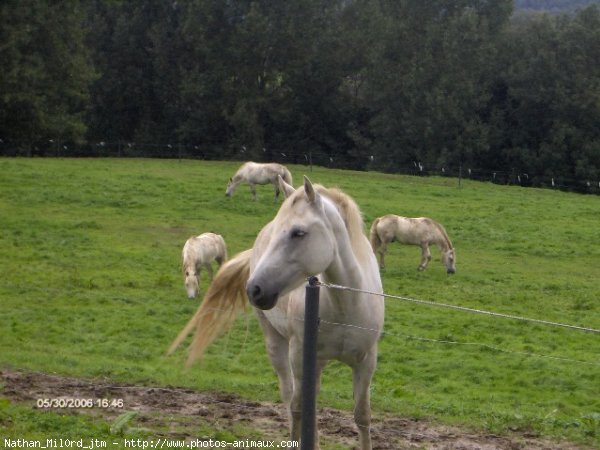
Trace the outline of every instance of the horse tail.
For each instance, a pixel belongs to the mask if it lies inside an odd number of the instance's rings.
[[[228,260],[228,256],[227,247],[225,242],[223,238],[221,236],[222,247],[223,251],[222,262],[226,262]]]
[[[381,239],[377,230],[377,227],[379,223],[380,219],[381,218],[376,218],[372,225],[370,229],[370,237],[369,235],[371,246],[374,253],[378,250],[382,243]]]
[[[221,334],[230,327],[241,311],[245,309],[247,297],[245,288],[249,275],[251,249],[240,253],[222,265],[209,287],[203,301],[194,315],[185,326],[171,345],[167,354],[172,354],[195,328],[195,333],[190,347],[186,363],[188,367],[197,360],[201,359],[208,346]]]
[[[291,173],[287,167],[283,166],[283,173],[282,177],[286,183],[292,186],[293,186],[293,181]]]

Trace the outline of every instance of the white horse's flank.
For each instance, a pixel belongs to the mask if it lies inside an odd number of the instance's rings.
[[[212,281],[213,275],[212,262],[216,261],[220,267],[223,262],[227,260],[227,253],[225,241],[221,235],[210,233],[204,233],[198,236],[190,237],[186,242],[182,251],[182,268],[184,276],[184,281],[187,293],[189,298],[195,298],[199,290],[199,283],[200,271],[202,267],[206,268],[209,275],[209,280]]]
[[[442,261],[448,273],[454,274],[456,270],[455,264],[456,260],[455,250],[443,226],[432,219],[426,217],[410,218],[389,214],[378,218],[373,222],[370,232],[370,240],[374,252],[379,255],[381,268],[385,268],[384,257],[389,242],[397,241],[403,244],[416,245],[420,246],[422,251],[421,261],[418,267],[420,271],[424,270],[431,259],[431,254],[429,248],[431,244],[437,245],[441,253]]]
[[[361,214],[353,200],[342,192],[312,185],[305,177],[304,186],[296,191],[281,180],[281,187],[287,197],[275,218],[260,231],[252,250],[238,255],[223,266],[213,281],[200,308],[172,345],[170,351],[174,350],[196,326],[196,332],[187,362],[200,357],[206,348],[235,317],[235,313],[244,307],[244,289],[256,311],[265,338],[268,355],[278,376],[282,399],[289,408],[291,437],[296,440],[300,439],[303,326],[306,278],[316,274],[321,281],[340,284],[378,293],[383,291],[376,259],[365,236]],[[355,406],[354,416],[363,450],[371,449],[369,388],[376,365],[378,340],[382,330],[384,318],[384,302],[382,296],[348,291],[321,289],[319,314],[320,320],[317,355],[318,377],[329,360],[338,359],[352,368]]]
[[[276,201],[280,192],[278,178],[279,175],[287,184],[292,184],[292,176],[289,170],[283,165],[276,163],[264,163],[246,162],[241,166],[233,177],[229,181],[226,191],[226,196],[232,196],[235,190],[240,184],[244,182],[248,183],[254,200],[256,200],[256,184],[260,185],[273,184],[275,192]]]

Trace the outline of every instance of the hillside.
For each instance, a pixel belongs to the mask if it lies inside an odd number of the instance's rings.
[[[252,202],[248,186],[241,186],[231,198],[224,197],[226,183],[241,163],[188,160],[118,159],[0,158],[0,315],[3,325],[0,341],[0,371],[26,371],[140,387],[147,390],[178,388],[224,394],[218,397],[232,415],[238,403],[279,402],[277,379],[267,358],[261,330],[251,308],[210,349],[202,362],[186,371],[184,348],[167,358],[166,349],[195,312],[199,302],[187,299],[181,271],[181,248],[188,237],[208,230],[224,235],[230,256],[251,247],[259,231],[278,211],[271,186],[257,186],[258,200]],[[418,272],[420,248],[390,244],[381,276],[386,293],[422,300],[600,329],[598,290],[600,250],[600,204],[596,196],[463,180],[460,186],[455,178],[405,176],[289,165],[297,186],[306,173],[314,183],[338,187],[353,197],[361,208],[367,230],[376,218],[389,213],[411,217],[428,216],[444,225],[457,252],[456,275],[446,275],[437,247],[430,250],[433,258],[426,271]],[[404,421],[424,420],[501,436],[513,433],[548,440],[556,445],[543,448],[575,448],[558,444],[564,440],[597,448],[600,443],[600,399],[598,395],[600,341],[596,334],[497,317],[478,315],[389,298],[371,397],[378,435],[394,431],[399,438],[406,429]],[[4,391],[8,382],[0,381],[0,435],[15,437],[62,437],[77,412],[10,404]],[[349,414],[353,407],[351,370],[333,361],[324,370],[318,408],[336,408]],[[201,436],[217,437],[207,405],[197,404],[182,420],[193,423]],[[75,382],[68,389],[31,393],[35,399],[60,397],[89,398]],[[76,437],[109,435],[108,426],[89,430],[87,421],[70,430]],[[154,423],[129,416],[130,426],[145,436],[159,433]],[[176,431],[178,424],[168,418],[170,403],[155,404],[152,412]],[[136,412],[137,404],[123,395],[124,405],[117,413]],[[114,391],[97,390],[93,397],[115,399]],[[352,317],[344,317],[329,326],[351,326]],[[206,292],[207,274],[201,274],[201,287]],[[345,433],[353,436],[354,428],[343,426]],[[248,436],[247,429],[237,430],[238,436]],[[349,448],[331,445],[323,450]]]
[[[574,11],[592,4],[600,4],[600,1],[596,0],[515,0],[515,10],[525,10],[546,12],[553,13],[561,13]]]

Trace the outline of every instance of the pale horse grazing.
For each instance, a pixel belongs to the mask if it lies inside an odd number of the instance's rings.
[[[456,273],[456,252],[443,226],[432,219],[426,217],[410,218],[389,214],[375,219],[370,230],[370,241],[374,252],[379,255],[381,268],[385,268],[384,257],[389,242],[397,241],[403,244],[416,245],[420,246],[422,251],[421,261],[418,267],[419,271],[425,270],[431,258],[429,247],[432,243],[437,245],[441,253],[442,262],[446,268],[447,273],[452,274]]]
[[[304,308],[306,278],[315,274],[323,282],[355,287],[372,293],[321,288],[319,314],[320,319],[317,356],[317,391],[322,370],[330,359],[337,359],[353,368],[354,415],[362,450],[372,449],[370,429],[370,383],[376,367],[378,342],[384,324],[384,304],[381,281],[376,259],[365,235],[361,214],[355,202],[341,191],[314,185],[305,177],[304,186],[295,190],[280,179],[280,185],[286,196],[275,218],[260,231],[252,249],[239,254],[223,265],[209,288],[202,304],[169,349],[171,353],[195,327],[196,331],[190,349],[188,364],[201,357],[207,346],[235,319],[237,311],[243,309],[247,298],[255,308],[265,338],[267,353],[278,376],[281,396],[289,411],[291,439],[299,440],[301,427],[301,392]]]
[[[289,170],[283,165],[276,163],[264,163],[246,162],[241,166],[233,177],[229,181],[225,195],[229,197],[232,196],[236,188],[243,182],[248,183],[254,200],[256,200],[256,184],[260,185],[273,184],[275,192],[275,200],[278,199],[280,191],[278,177],[279,175],[288,184],[292,185],[292,176]]]
[[[182,251],[182,268],[184,276],[184,282],[188,297],[190,299],[195,298],[199,291],[199,281],[201,268],[204,267],[208,273],[210,282],[213,278],[213,273],[212,262],[215,260],[220,267],[227,259],[227,251],[225,241],[221,235],[209,232],[188,239],[185,244]]]

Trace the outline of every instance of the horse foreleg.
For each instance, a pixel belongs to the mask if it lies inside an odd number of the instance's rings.
[[[197,291],[197,295],[202,298],[201,279],[201,272],[202,266],[201,264],[197,262],[196,265],[196,279]]]
[[[257,315],[262,329],[265,336],[265,341],[267,353],[272,365],[278,375],[280,393],[282,401],[289,410],[293,392],[293,381],[289,358],[289,344],[286,338],[280,335],[268,321],[263,312],[257,310]],[[291,423],[291,413],[290,418]]]
[[[421,245],[422,253],[420,265],[418,266],[418,270],[421,271],[425,270],[428,264],[431,259],[431,255],[428,242],[422,242]]]
[[[377,351],[375,347],[365,358],[361,363],[353,367],[353,388],[355,404],[354,411],[354,418],[359,434],[360,446],[361,450],[371,450],[372,446],[370,430],[371,419],[370,400],[370,394],[369,390],[372,378],[376,367]]]
[[[293,386],[292,375],[288,356],[289,352],[289,345],[287,339],[277,332],[262,311],[256,310],[256,313],[265,338],[265,343],[268,356],[278,376],[281,398],[285,405],[289,405],[292,396]]]
[[[249,184],[250,188],[253,198],[254,202],[255,201],[257,200],[256,189],[255,185],[253,184]]]
[[[292,345],[291,355],[296,355],[291,357],[290,362],[294,384],[292,396],[290,403],[291,430],[291,439],[295,441],[299,442],[301,437],[302,415],[302,377],[303,373],[302,362],[302,354],[301,347],[299,353],[293,351],[294,346]],[[326,364],[326,361],[317,361],[317,368],[315,392],[317,396],[320,388],[321,373]],[[314,411],[314,422],[313,426],[315,431],[314,440],[314,447],[316,450],[320,449],[317,422],[316,411]]]
[[[208,273],[209,283],[212,282],[213,278],[213,269],[211,263],[207,263],[205,266],[206,269]]]
[[[389,245],[385,242],[383,242],[378,250],[378,251],[380,262],[380,268],[383,269],[385,268],[384,256],[387,250],[387,245]]]

